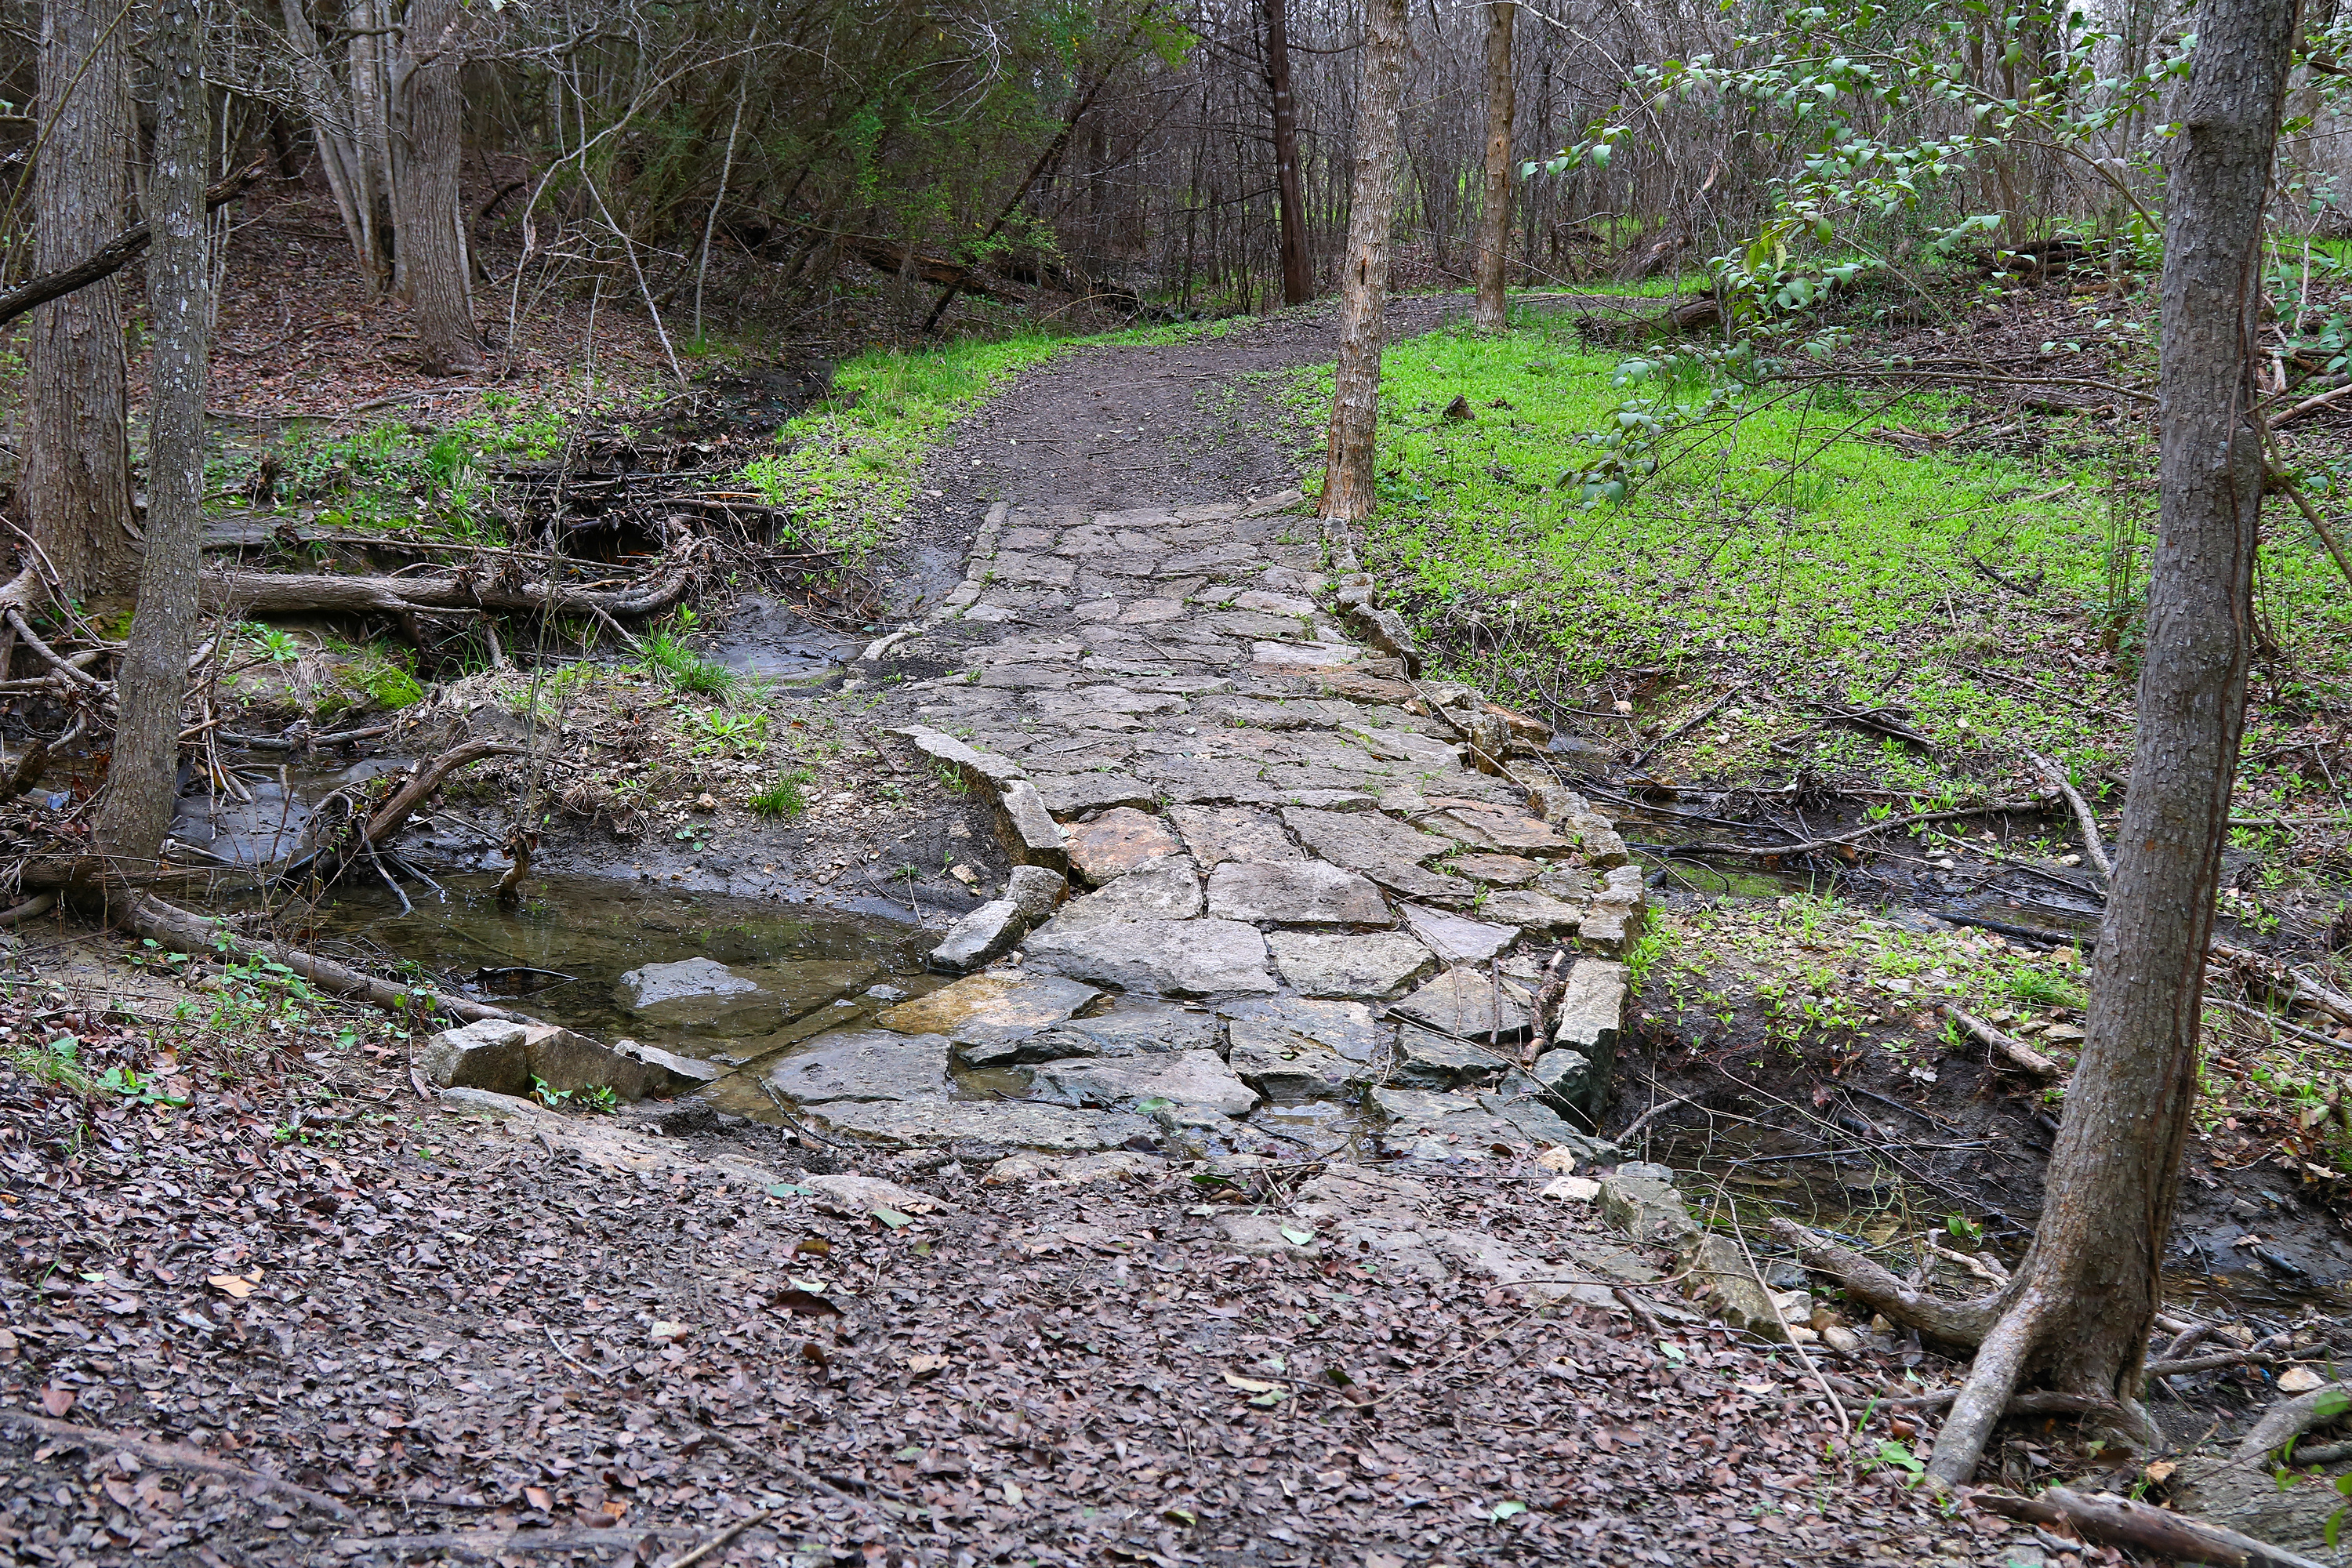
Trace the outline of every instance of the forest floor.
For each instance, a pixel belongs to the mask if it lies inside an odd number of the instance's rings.
[[[1897,1335],[1817,1350],[1842,1409],[1797,1358],[1678,1314],[1663,1290],[1656,1331],[1603,1302],[1540,1310],[1526,1287],[1460,1272],[1402,1281],[1328,1258],[1238,1256],[1214,1219],[1238,1195],[1269,1216],[1313,1204],[1305,1166],[1276,1142],[1202,1166],[1138,1155],[1099,1181],[1007,1179],[937,1154],[864,1157],[857,1169],[906,1184],[830,1212],[834,1153],[743,1122],[609,1121],[530,1109],[490,1118],[416,1099],[404,1067],[409,1042],[378,1020],[263,973],[173,965],[43,927],[15,951],[0,1157],[9,1163],[0,1399],[17,1409],[196,1448],[308,1489],[257,1494],[165,1458],[0,1435],[16,1475],[0,1531],[18,1556],[52,1563],[160,1559],[237,1563],[563,1556],[665,1561],[740,1524],[708,1561],[2039,1563],[2051,1545],[1970,1510],[1944,1510],[1902,1485],[1924,1439],[1884,1410],[1849,1437],[1875,1393],[1948,1370]],[[2096,895],[2065,861],[2069,824],[2051,806],[1968,819],[1969,854],[1934,839],[1868,858],[1855,884],[1777,857],[1711,859],[1675,835],[1786,817],[1809,832],[1867,825],[1873,808],[1960,808],[2008,786],[2016,738],[1969,753],[1951,740],[1982,725],[2000,681],[1862,748],[1820,714],[1693,686],[1709,658],[1757,686],[1793,638],[1836,662],[1898,655],[1930,615],[2042,661],[2011,678],[2076,681],[2069,637],[2021,638],[2000,617],[2022,597],[1965,563],[2010,563],[2016,532],[1965,543],[1922,605],[1879,637],[1822,630],[1880,588],[1816,569],[1812,494],[1777,553],[1732,563],[1780,587],[1792,569],[1814,599],[1801,626],[1696,604],[1724,540],[1689,528],[1664,542],[1523,504],[1554,446],[1622,395],[1569,300],[1528,305],[1500,343],[1481,345],[1447,327],[1467,302],[1400,300],[1393,316],[1388,521],[1366,541],[1369,562],[1460,677],[1560,725],[1556,763],[1627,820],[1653,889],[1653,934],[1633,955],[1640,1035],[1604,1128],[1626,1125],[1709,1188],[1709,1221],[1799,1212],[1929,1262],[1927,1247],[2013,1247],[2037,1204],[2052,1088],[1998,1069],[1935,1012],[1959,1002],[2063,1058],[2080,1033],[2081,923]],[[543,787],[542,870],[591,879],[524,914],[529,943],[594,917],[668,921],[714,947],[740,907],[894,920],[904,935],[874,974],[906,982],[933,931],[1003,889],[1010,870],[984,810],[887,733],[950,666],[853,659],[950,585],[990,507],[1101,513],[1274,497],[1298,482],[1311,446],[1297,416],[1317,366],[1328,362],[1327,310],[1085,345],[1016,344],[958,367],[843,365],[853,398],[812,394],[804,355],[739,360],[764,409],[709,459],[715,474],[781,416],[795,441],[772,489],[867,551],[857,572],[879,596],[846,612],[787,583],[711,588],[628,661],[548,658],[538,671],[434,664],[345,626],[297,623],[259,642],[232,708],[250,731],[292,719],[386,713],[394,730],[351,773],[428,751],[460,731],[554,738],[531,763],[483,769],[408,847],[473,901],[500,866],[499,819]],[[2179,1286],[2325,1360],[2347,1272],[2326,1099],[2332,1047],[2278,1057],[2280,1036],[2218,1055],[2179,1239]],[[421,429],[236,444],[222,464],[226,491],[277,451],[319,494],[253,509],[308,537],[409,521],[368,511],[412,480],[429,540],[488,540],[499,519],[492,470],[583,429],[637,447],[716,442],[720,423],[656,440],[629,402],[545,412],[526,389],[442,389]],[[1551,1178],[1530,1161],[1422,1168],[1407,1200],[1438,1222],[1570,1261],[1608,1246],[1588,1205],[1530,1195]],[[447,979],[431,904],[404,927],[386,897],[352,894],[307,928]],[[2247,884],[2283,865],[2285,943],[2242,935],[2291,957],[2322,956],[2330,861],[2249,846]],[[2008,507],[2051,486],[2011,453],[1953,457],[1922,436],[1916,483]],[[2268,1398],[2273,1370],[2201,1373],[2159,1411],[2184,1441]],[[302,342],[335,341],[333,322],[296,320],[299,292],[224,306],[224,338],[260,363],[271,317]],[[2029,1481],[2079,1462],[2063,1422],[2018,1426],[1993,1457],[2005,1479]],[[1036,642],[1076,606],[1003,583],[992,635]],[[2341,743],[2336,709],[2316,703],[2306,746],[2321,777]],[[2006,901],[2011,890],[2061,887],[2074,924]],[[2323,816],[2341,800],[2306,792],[2258,802],[2273,816]],[[1646,628],[1658,613],[1705,634],[1669,658]],[[226,406],[260,418],[278,385],[246,377]],[[246,826],[280,829],[299,787],[265,797]],[[599,349],[650,381],[657,351]],[[299,394],[306,414],[337,407],[330,380]],[[578,373],[549,338],[546,386]]]

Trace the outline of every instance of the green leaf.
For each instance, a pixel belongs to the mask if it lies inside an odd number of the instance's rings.
[[[766,1194],[774,1197],[813,1195],[813,1189],[804,1186],[784,1183],[769,1184],[765,1189]]]
[[[1279,1226],[1279,1232],[1286,1240],[1295,1246],[1305,1247],[1315,1241],[1315,1234],[1311,1231],[1302,1231],[1286,1226]]]
[[[877,1207],[873,1212],[874,1216],[894,1230],[903,1227],[913,1223],[909,1216],[886,1207]]]
[[[1507,1500],[1494,1506],[1490,1512],[1490,1518],[1496,1522],[1499,1523],[1518,1514],[1528,1511],[1528,1505],[1522,1501]]]

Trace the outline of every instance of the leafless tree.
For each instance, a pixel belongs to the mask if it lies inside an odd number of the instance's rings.
[[[1507,328],[1506,291],[1512,190],[1512,142],[1515,104],[1512,51],[1517,6],[1514,0],[1488,0],[1486,49],[1486,139],[1484,190],[1479,222],[1475,325],[1482,331],[1497,333]]]
[[[1395,197],[1398,121],[1407,37],[1407,7],[1403,0],[1366,0],[1366,30],[1346,269],[1342,279],[1339,341],[1327,444],[1327,468],[1318,514],[1328,523],[1344,523],[1370,516],[1376,504],[1377,405]]]

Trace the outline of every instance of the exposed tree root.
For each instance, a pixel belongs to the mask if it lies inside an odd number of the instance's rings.
[[[2086,1495],[2054,1487],[2029,1499],[1989,1492],[1969,1493],[1969,1501],[1984,1511],[2036,1523],[2068,1525],[2088,1541],[2218,1568],[2326,1568],[2316,1560],[2200,1519],[2108,1494]]]
[[[1919,1328],[1924,1333],[1953,1345],[1974,1347],[1981,1343],[1999,1317],[1999,1297],[1958,1303],[1915,1288],[1862,1255],[1783,1218],[1770,1222],[1775,1234],[1793,1247],[1801,1261],[1810,1268],[1836,1279],[1848,1293],[1891,1318]]]
[[[334,1498],[299,1486],[265,1472],[250,1469],[181,1445],[156,1442],[11,1409],[0,1409],[0,1423],[28,1429],[62,1447],[80,1447],[100,1451],[128,1453],[150,1464],[224,1478],[261,1491],[291,1498],[340,1519],[354,1519],[353,1510]]]

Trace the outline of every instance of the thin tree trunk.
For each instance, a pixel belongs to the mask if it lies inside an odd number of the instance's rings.
[[[1507,329],[1506,285],[1512,188],[1511,142],[1515,108],[1513,39],[1517,0],[1489,0],[1486,39],[1486,123],[1485,183],[1478,238],[1476,297],[1473,323],[1481,331],[1500,332]]]
[[[120,710],[97,843],[117,870],[152,865],[172,824],[181,715],[198,616],[209,291],[205,185],[209,142],[206,90],[202,71],[205,0],[156,0],[152,44],[156,80],[156,125],[149,197],[154,237],[147,264],[149,310],[153,335],[148,525],[134,617],[117,684]]]
[[[126,370],[119,285],[110,279],[37,309],[31,321],[20,509],[26,525],[61,576],[60,587],[70,596],[123,584],[135,568],[125,415]],[[132,113],[129,89],[130,26],[112,0],[50,0],[42,12],[37,122],[48,129],[34,170],[35,275],[56,273],[92,256],[121,232]]]
[[[377,258],[373,201],[351,99],[336,78],[300,0],[281,0],[281,10],[293,63],[295,79],[322,171],[352,247],[354,260],[371,300],[381,296],[384,280]]]
[[[1310,300],[1313,291],[1312,269],[1307,249],[1286,12],[1286,0],[1265,0],[1266,79],[1269,89],[1280,225],[1280,256],[1285,305],[1297,305]]]
[[[2195,1085],[2201,984],[2240,740],[2252,634],[2251,581],[2264,470],[2253,376],[2263,208],[2288,73],[2296,0],[2205,0],[2166,194],[2159,418],[2160,538],[2151,574],[2147,657],[2139,690],[2136,752],[2092,986],[2085,1040],[2048,1172],[2041,1223],[2011,1296],[1937,1440],[1930,1474],[1948,1483],[1967,1480],[2017,1379],[2040,1374],[2056,1390],[2112,1399],[2147,1434],[2137,1400]]]
[[[1335,394],[1327,442],[1327,471],[1318,513],[1322,519],[1344,522],[1368,517],[1374,509],[1378,390],[1396,186],[1396,153],[1408,15],[1404,0],[1368,0],[1347,256],[1344,260],[1339,345],[1335,372]]]
[[[467,374],[483,363],[474,321],[458,195],[463,95],[460,81],[463,39],[469,16],[457,0],[411,0],[393,90],[394,189],[399,283],[410,304],[427,374]]]

